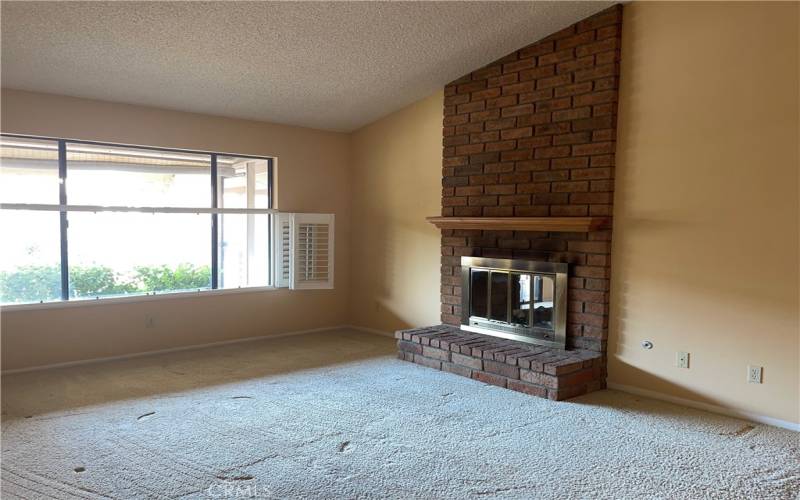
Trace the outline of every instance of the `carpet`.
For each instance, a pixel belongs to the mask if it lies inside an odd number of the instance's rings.
[[[391,498],[414,499],[443,498],[689,498],[796,499],[800,493],[800,446],[797,433],[613,391],[600,391],[566,402],[548,401],[394,359],[393,339],[347,330],[332,331],[3,377],[2,460],[2,498]]]

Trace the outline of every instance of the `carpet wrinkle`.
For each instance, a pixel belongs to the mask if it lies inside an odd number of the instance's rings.
[[[26,419],[42,421],[58,419],[71,417],[79,415],[86,415],[91,412],[69,412],[56,414],[38,415],[32,415],[23,417]]]
[[[313,445],[317,443],[328,439],[332,437],[337,437],[342,435],[341,431],[330,434],[323,434],[309,440],[304,441],[295,446],[303,447]]]
[[[217,475],[216,478],[225,481],[249,481],[254,479],[254,477],[250,475],[246,474],[240,474],[233,476]]]
[[[505,488],[498,488],[490,490],[476,491],[475,490],[474,494],[479,496],[492,495],[497,495],[501,493],[504,493],[512,491],[521,490],[525,488],[519,487],[507,487]]]
[[[746,425],[735,431],[731,432],[724,432],[720,433],[720,435],[740,437],[754,430],[755,427],[751,425]]]

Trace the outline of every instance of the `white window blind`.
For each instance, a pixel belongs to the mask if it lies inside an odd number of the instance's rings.
[[[334,214],[313,214],[297,213],[295,214],[278,214],[276,228],[278,233],[274,239],[279,246],[276,250],[276,286],[297,289],[333,289],[334,277]]]

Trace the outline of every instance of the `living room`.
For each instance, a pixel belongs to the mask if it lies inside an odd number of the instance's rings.
[[[373,498],[796,498],[800,492],[800,91],[800,9],[792,2],[23,2],[3,0],[0,117],[0,334],[2,342],[2,494],[12,498]]]

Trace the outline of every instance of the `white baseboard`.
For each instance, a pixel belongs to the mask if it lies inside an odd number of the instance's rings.
[[[754,422],[773,426],[791,430],[796,432],[800,432],[800,423],[796,423],[762,415],[742,410],[724,407],[669,395],[632,386],[608,382],[606,386],[610,389],[668,402],[688,407],[704,410],[713,413],[749,420]]]
[[[347,325],[347,327],[358,331],[394,338],[394,333],[370,328],[353,325]]]
[[[112,361],[123,360],[142,357],[184,351],[194,350],[240,343],[271,339],[344,328],[356,328],[346,325],[334,326],[286,332],[268,335],[241,338],[215,342],[185,346],[120,355],[45,365],[40,365],[26,368],[7,370],[3,370],[0,374],[7,375],[52,369],[70,367]]]

